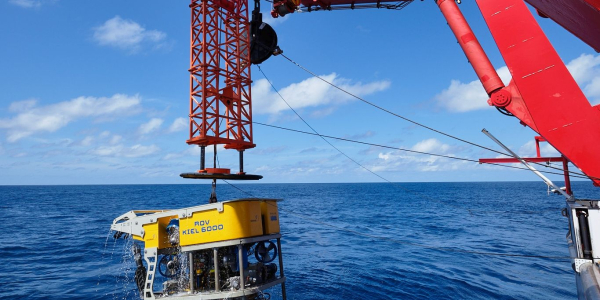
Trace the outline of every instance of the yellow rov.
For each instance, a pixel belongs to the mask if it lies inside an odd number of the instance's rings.
[[[276,285],[281,284],[283,298],[286,299],[285,282],[281,249],[279,218],[277,199],[268,199],[246,198],[219,202],[186,208],[170,210],[148,210],[127,212],[114,220],[111,229],[117,232],[116,237],[124,235],[132,236],[134,240],[144,241],[143,258],[147,264],[143,265],[141,247],[134,243],[133,250],[137,266],[135,280],[143,299],[152,299],[169,297],[187,299],[265,299],[262,291]],[[154,284],[157,275],[162,275],[163,283],[162,290],[156,291]]]

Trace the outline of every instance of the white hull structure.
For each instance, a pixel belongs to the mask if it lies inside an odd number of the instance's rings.
[[[563,215],[569,218],[569,231],[567,235],[567,240],[569,247],[569,252],[572,259],[572,266],[575,272],[578,295],[579,299],[600,299],[600,269],[598,265],[600,261],[600,209],[598,200],[577,200],[567,202],[567,206],[563,211]]]

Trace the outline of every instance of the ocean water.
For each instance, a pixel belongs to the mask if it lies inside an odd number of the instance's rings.
[[[239,184],[241,191],[222,183],[217,188],[219,200],[247,197],[282,198],[280,216],[283,237],[282,242],[288,299],[572,299],[576,298],[575,279],[569,262],[564,260],[497,256],[459,252],[463,250],[483,252],[546,256],[568,256],[566,241],[567,221],[560,213],[565,201],[559,196],[547,196],[545,184],[537,182],[502,182],[498,183],[420,183],[294,184]],[[166,209],[206,204],[211,188],[207,185],[105,185],[83,186],[0,186],[0,216],[4,224],[0,232],[0,299],[139,299],[132,279],[135,268],[130,252],[131,240],[114,240],[109,230],[112,219],[132,209]],[[575,182],[575,195],[600,198],[590,183]],[[281,299],[280,289],[270,289],[271,299]]]

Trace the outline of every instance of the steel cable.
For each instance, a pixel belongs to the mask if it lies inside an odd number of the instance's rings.
[[[423,124],[398,114],[391,111],[387,109],[375,104],[344,89],[324,79],[318,75],[304,67],[298,63],[286,56],[285,54],[281,53],[280,55],[290,62],[311,75],[316,78],[322,81],[340,91],[369,105],[394,116],[421,127],[453,139],[460,141],[464,143],[490,151],[495,153],[514,158],[514,157],[506,153],[481,145],[474,143],[450,134],[446,133]],[[593,179],[600,180],[600,178],[592,177],[585,174],[571,171],[568,171],[569,174],[574,174],[579,176],[583,176],[587,179]],[[531,163],[542,166],[555,169],[563,171],[562,169],[534,162]]]
[[[419,151],[396,147],[383,145],[379,144],[360,141],[350,139],[326,135],[322,135],[304,131],[283,127],[254,121],[253,123],[258,125],[284,130],[299,133],[333,139],[354,143],[395,150],[402,151],[419,154],[439,157],[463,161],[472,162],[480,164],[485,164],[497,166],[507,168],[530,171],[529,169],[522,167],[513,166],[504,164],[494,163],[480,162],[477,160],[472,159],[453,156],[432,153]],[[539,171],[547,174],[564,175],[563,173],[554,172],[548,171]],[[585,179],[589,179],[584,176],[572,175],[572,177]]]
[[[385,181],[389,183],[393,183],[392,182],[378,174],[367,168],[346,154],[326,139],[320,134],[303,118],[298,114],[294,108],[292,108],[275,87],[262,70],[260,66],[258,66],[260,71],[276,93],[279,95],[280,99],[284,101],[287,106],[305,123],[312,131],[324,141],[344,156],[365,170]]]
[[[559,260],[569,260],[577,257],[563,256],[555,256],[533,255],[526,254],[504,253],[469,250],[445,247],[434,246],[418,243],[400,240],[387,237],[374,235],[338,226],[308,217],[277,206],[261,199],[227,181],[224,181],[229,185],[254,199],[260,200],[268,205],[275,207],[279,210],[288,214],[313,223],[329,227],[339,231],[347,232],[355,235],[392,243],[404,245],[408,245],[421,248],[436,250],[444,252],[450,252],[468,254],[487,256],[505,257],[524,258],[533,258]]]
[[[412,194],[427,200],[440,203],[460,209],[465,209],[472,215],[471,209],[456,205],[433,198],[430,197],[403,187],[389,180],[367,168],[352,158],[328,141],[324,136],[320,134],[303,118],[299,114],[283,97],[268,78],[260,66],[258,66],[260,71],[276,93],[277,93],[283,102],[314,132],[314,135],[318,136],[324,141],[344,156],[362,168],[381,179],[391,184],[395,187],[398,188],[406,193]]]

